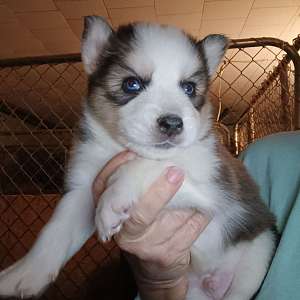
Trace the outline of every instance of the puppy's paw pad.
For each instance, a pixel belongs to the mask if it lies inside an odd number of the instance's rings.
[[[96,216],[95,221],[98,232],[100,237],[102,241],[109,241],[114,234],[118,233],[121,229],[124,221],[126,221],[129,217],[129,213],[128,215],[129,208],[127,208],[118,213],[114,211],[111,209],[106,208],[102,208],[97,212]]]

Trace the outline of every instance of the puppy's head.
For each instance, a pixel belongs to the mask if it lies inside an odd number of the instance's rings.
[[[211,107],[206,95],[209,81],[223,56],[227,46],[228,40],[222,35],[211,35],[202,40],[197,42],[183,32],[172,27],[141,23],[132,24],[120,27],[117,31],[113,31],[109,25],[102,18],[93,16],[85,18],[85,26],[82,44],[82,59],[89,78],[88,104],[94,116],[110,134],[114,139],[128,148],[144,156],[159,158],[171,155],[183,148],[191,146],[207,135],[211,127]]]

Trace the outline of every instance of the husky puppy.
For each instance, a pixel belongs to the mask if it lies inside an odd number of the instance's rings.
[[[128,210],[140,197],[155,179],[169,166],[178,166],[185,171],[185,181],[170,203],[170,207],[193,208],[210,215],[212,220],[193,245],[189,278],[190,282],[187,299],[215,299],[246,300],[251,298],[258,289],[266,273],[274,247],[274,238],[271,228],[274,224],[274,218],[262,202],[256,186],[242,165],[223,149],[212,130],[211,105],[207,96],[208,84],[227,48],[228,41],[223,35],[210,35],[198,42],[181,31],[172,27],[139,23],[123,26],[115,31],[99,16],[86,17],[82,45],[82,59],[88,78],[88,94],[81,123],[82,133],[75,145],[66,180],[68,191],[63,197],[50,220],[27,255],[0,274],[0,295],[27,297],[40,293],[50,282],[54,281],[59,271],[96,229],[103,240],[107,240],[122,227],[122,222],[128,218]],[[117,153],[127,148],[135,152],[140,156],[120,168],[110,179],[108,188],[102,195],[95,213],[91,190],[92,183],[98,171]]]

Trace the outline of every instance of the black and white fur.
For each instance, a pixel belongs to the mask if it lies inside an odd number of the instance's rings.
[[[208,84],[225,52],[228,40],[222,35],[211,35],[198,42],[174,27],[140,23],[124,26],[115,31],[100,17],[86,17],[82,46],[82,58],[89,81],[88,95],[81,124],[81,134],[75,145],[66,180],[68,191],[63,197],[50,220],[27,255],[10,267],[0,273],[0,295],[27,297],[40,293],[50,282],[54,281],[59,271],[96,229],[104,241],[120,229],[122,223],[128,216],[128,209],[135,203],[154,180],[169,166],[178,166],[185,171],[185,183],[171,201],[170,207],[191,207],[210,215],[212,220],[193,246],[190,275],[190,283],[187,299],[215,299],[248,300],[257,291],[266,273],[274,246],[274,238],[271,228],[274,224],[273,216],[260,200],[256,186],[247,174],[243,166],[229,155],[217,141],[212,129],[211,106],[207,98]],[[92,183],[97,173],[111,157],[126,147],[134,151],[140,156],[119,169],[111,178],[109,186],[102,196],[95,213],[91,190]],[[179,116],[183,123],[183,130],[177,135],[166,135],[160,129],[157,121],[160,117],[169,114]],[[143,85],[142,90],[135,94],[127,94],[122,88],[124,80],[129,77],[139,78]],[[187,95],[182,87],[182,82],[193,82],[195,86],[194,95]]]

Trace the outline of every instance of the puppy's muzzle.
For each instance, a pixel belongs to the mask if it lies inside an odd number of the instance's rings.
[[[168,114],[162,116],[157,119],[157,122],[159,130],[162,134],[166,135],[169,137],[173,136],[178,135],[183,131],[183,121],[178,115],[172,114]]]

